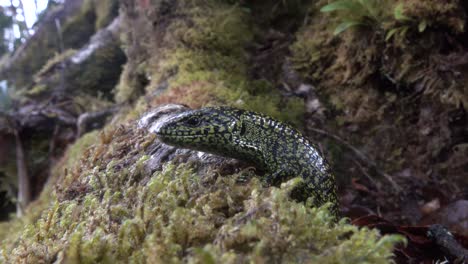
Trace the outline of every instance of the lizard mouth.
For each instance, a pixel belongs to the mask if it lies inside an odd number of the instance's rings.
[[[168,133],[160,132],[161,133],[156,133],[157,136],[163,140],[166,139],[189,139],[202,138],[209,135],[180,135]]]
[[[182,135],[166,134],[162,133],[160,134],[156,134],[161,137],[174,138],[198,138],[203,136],[199,135]]]

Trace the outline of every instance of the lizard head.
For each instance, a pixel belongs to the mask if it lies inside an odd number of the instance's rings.
[[[161,141],[167,144],[180,147],[193,149],[215,153],[225,153],[226,147],[233,144],[227,144],[233,141],[240,132],[241,128],[239,117],[241,110],[225,107],[211,107],[195,110],[191,110],[170,116],[167,119],[158,121],[152,132],[156,133]]]

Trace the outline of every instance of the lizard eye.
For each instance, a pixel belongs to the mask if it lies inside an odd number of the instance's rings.
[[[201,119],[197,117],[192,117],[185,121],[186,124],[193,127],[200,125],[201,121]]]

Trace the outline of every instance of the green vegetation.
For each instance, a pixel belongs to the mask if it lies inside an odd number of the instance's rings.
[[[165,59],[157,62],[152,71],[156,73],[151,79],[152,83],[159,84],[168,79],[169,89],[155,99],[154,105],[171,102],[185,103],[194,108],[209,105],[231,105],[242,108],[266,113],[282,120],[292,122],[297,126],[301,125],[303,110],[303,103],[301,99],[284,99],[274,87],[272,83],[265,80],[252,80],[248,78],[248,65],[246,47],[249,42],[253,41],[255,25],[249,16],[249,12],[243,8],[216,1],[208,1],[205,7],[201,9],[196,3],[188,5],[187,9],[179,12],[190,17],[190,20],[175,20],[168,28],[168,33],[172,42],[169,47],[164,48]],[[168,72],[178,72],[174,77],[167,78]],[[156,84],[149,87],[158,87]]]
[[[77,15],[66,21],[63,26],[62,33],[64,37],[64,44],[66,48],[76,49],[80,48],[89,41],[89,37],[96,32],[109,24],[118,14],[118,0],[85,0],[80,11]]]
[[[66,49],[78,49],[82,47],[89,39],[95,32],[95,27],[96,15],[92,5],[87,5],[83,4],[80,11],[78,14],[66,20],[66,21],[62,26],[62,33],[60,33],[64,36],[63,43]]]
[[[301,29],[297,37],[297,42],[292,45],[292,59],[294,66],[305,78],[315,81],[321,81],[328,78],[326,86],[332,90],[345,84],[347,88],[354,87],[358,89],[368,86],[373,87],[375,81],[374,77],[380,75],[382,79],[387,79],[397,86],[410,87],[423,86],[425,95],[437,97],[443,104],[466,105],[468,101],[463,82],[449,82],[447,78],[457,79],[449,73],[445,73],[436,70],[438,66],[436,62],[430,60],[431,56],[446,56],[440,52],[444,48],[443,34],[448,31],[455,38],[464,31],[464,17],[460,4],[456,1],[449,2],[412,0],[412,1],[343,0],[332,2],[326,5],[321,2],[311,6],[311,10],[320,10],[333,15],[317,15],[312,18],[315,24],[310,23]],[[326,34],[324,25],[335,25],[334,33],[335,37]],[[363,29],[344,34],[336,35],[354,27]],[[383,62],[380,58],[385,58]]]
[[[426,28],[440,23],[444,23],[456,32],[461,32],[465,29],[463,22],[452,19],[445,21],[439,16],[449,12],[452,16],[457,7],[455,3],[442,3],[434,1],[428,1],[424,3],[418,0],[412,1],[367,0],[338,0],[321,7],[320,11],[325,13],[332,12],[337,12],[337,16],[339,23],[334,30],[334,34],[336,35],[352,27],[367,27],[376,30],[381,30],[386,32],[386,41],[395,36],[404,37],[409,30],[414,30],[420,33],[424,32]]]
[[[373,27],[378,26],[384,21],[385,21],[388,15],[388,6],[394,1],[380,0],[339,0],[341,1],[336,1],[324,6],[319,10],[322,12],[331,12],[335,11],[339,12],[340,24],[335,29],[334,34],[336,35],[344,31],[349,28],[359,26]]]
[[[45,75],[51,71],[56,67],[60,67],[59,63],[60,64],[71,57],[76,54],[76,50],[70,49],[58,54],[56,54],[44,64],[40,70],[35,74],[34,79],[35,82],[40,82],[43,75]]]
[[[226,104],[265,113],[301,127],[305,106],[302,99],[284,97],[277,89],[278,83],[252,77],[251,46],[257,39],[259,30],[270,18],[257,22],[251,14],[256,8],[234,1],[197,0],[182,1],[134,1],[135,5],[150,5],[136,18],[126,18],[130,26],[133,19],[145,25],[126,29],[142,36],[139,48],[145,49],[144,59],[128,61],[122,74],[120,66],[126,61],[122,49],[129,54],[134,50],[120,47],[118,43],[105,47],[83,66],[84,71],[70,71],[68,78],[75,94],[74,103],[93,111],[96,105],[106,104],[98,98],[110,99],[112,88],[117,102],[136,104],[123,111],[102,131],[85,135],[75,143],[52,171],[53,176],[40,198],[24,218],[0,224],[0,262],[126,263],[131,262],[165,263],[170,262],[212,263],[219,261],[230,263],[245,262],[306,262],[335,263],[343,260],[352,263],[389,263],[394,244],[404,240],[396,236],[380,236],[376,230],[360,229],[342,221],[334,226],[325,208],[311,208],[289,199],[289,193],[299,180],[293,179],[283,184],[281,188],[267,187],[249,170],[232,175],[222,176],[210,167],[207,173],[199,174],[188,165],[166,164],[162,170],[150,175],[145,168],[150,147],[155,137],[135,128],[135,119],[150,108],[165,103],[185,103],[192,107]],[[360,46],[346,53],[340,44],[360,39],[352,34],[335,37],[324,29],[331,23],[313,23],[325,16],[314,15],[302,29],[291,49],[293,66],[309,80],[317,81],[320,92],[327,91],[332,105],[341,113],[351,109],[352,118],[341,116],[343,123],[353,120],[369,120],[371,115],[382,115],[382,111],[368,113],[355,101],[362,100],[372,110],[380,104],[378,91],[369,91],[371,77],[380,70],[369,64],[379,55],[376,46],[360,53]],[[115,9],[115,1],[87,1],[80,13],[63,25],[64,36],[80,39],[70,40],[66,47],[76,47],[93,32],[108,23]],[[42,76],[63,59],[64,53],[50,60],[55,46],[30,72]],[[307,12],[300,1],[277,1],[276,14],[287,17],[297,11]],[[353,92],[336,95],[332,93],[348,85]],[[358,19],[368,22],[369,11]],[[361,38],[361,46],[366,45],[367,38]],[[120,75],[120,84],[114,87]],[[302,19],[293,22],[298,26]],[[283,12],[282,7],[292,8]]]
[[[465,45],[466,8],[460,1],[413,0],[397,1],[346,0],[342,1],[320,1],[310,4],[309,21],[296,33],[296,41],[290,46],[292,67],[298,71],[304,79],[313,84],[321,101],[327,110],[327,131],[335,131],[342,138],[354,145],[363,147],[364,152],[374,159],[379,166],[391,174],[410,168],[414,171],[433,166],[428,160],[445,155],[441,148],[453,134],[440,134],[420,135],[421,122],[436,122],[429,126],[438,131],[453,131],[450,124],[437,118],[424,118],[424,112],[429,108],[432,114],[459,110],[468,106],[468,88],[465,77],[466,73],[465,64],[460,48]],[[349,183],[350,163],[345,164],[347,150],[337,147],[335,142],[327,142],[327,149],[331,154],[338,180]],[[415,155],[407,146],[414,144],[415,140],[424,147],[419,148],[416,162]],[[441,177],[454,178],[445,171],[439,170]],[[357,169],[356,177],[362,177],[361,170]],[[371,172],[372,177],[378,178],[377,173]],[[400,139],[397,143],[395,137]]]
[[[118,82],[118,79],[122,71],[122,68],[126,61],[126,57],[118,44],[119,43],[110,43],[107,45],[99,48],[98,50],[94,51],[90,58],[89,58],[78,67],[73,68],[65,75],[67,75],[66,79],[69,80],[67,84],[73,92],[81,92],[106,99],[111,99],[113,96],[113,90]]]
[[[96,19],[95,26],[96,30],[98,30],[105,27],[116,17],[117,17],[119,9],[119,1],[117,0],[95,0],[94,3],[94,7],[96,11]]]
[[[297,178],[283,184],[281,188],[264,188],[258,179],[254,178],[242,184],[238,183],[237,177],[251,177],[251,172],[245,171],[238,175],[222,177],[213,172],[203,175],[197,175],[188,167],[169,164],[161,171],[148,178],[143,168],[148,157],[144,155],[145,147],[155,138],[127,127],[113,128],[108,126],[97,141],[95,134],[87,136],[66,156],[75,163],[65,171],[57,172],[60,177],[56,183],[69,188],[55,190],[41,216],[28,223],[25,228],[10,223],[8,227],[21,233],[21,239],[15,243],[5,243],[1,251],[0,260],[7,262],[50,262],[56,258],[69,263],[91,263],[96,262],[111,263],[146,262],[150,263],[185,262],[203,262],[210,259],[222,259],[232,263],[240,261],[287,261],[300,262],[312,260],[325,263],[334,263],[345,260],[349,263],[387,263],[394,244],[403,240],[396,236],[381,237],[375,230],[361,229],[342,222],[330,226],[331,217],[326,210],[306,207],[289,199],[289,191],[301,181]],[[136,144],[143,147],[122,156],[120,151]],[[124,161],[130,161],[130,167],[122,169],[118,166]],[[10,241],[7,234],[1,234],[1,240]],[[82,152],[81,160],[75,155]],[[93,140],[95,145],[87,148]]]
[[[147,66],[145,62],[135,66],[130,62],[124,65],[122,72],[120,76],[119,82],[115,88],[114,92],[115,94],[115,101],[119,103],[129,102],[133,102],[137,99],[144,94],[144,88],[149,82],[146,75]]]
[[[10,69],[4,73],[3,79],[8,79],[11,85],[15,87],[15,94],[22,94],[21,90],[31,88],[35,74],[44,69],[46,64],[60,51],[58,42],[59,36],[54,20],[42,24],[43,30],[40,31],[40,37],[37,36],[22,52]],[[65,49],[78,49],[82,47],[96,31],[106,25],[118,12],[118,1],[112,0],[99,1],[87,0],[88,4],[84,4],[79,12],[63,20],[62,27],[63,42]]]

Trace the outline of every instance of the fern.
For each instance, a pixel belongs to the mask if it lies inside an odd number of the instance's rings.
[[[324,13],[336,12],[339,23],[335,28],[334,35],[338,35],[348,29],[358,27],[367,27],[386,32],[385,39],[387,41],[396,36],[404,38],[408,31],[414,27],[421,33],[425,31],[429,22],[425,19],[418,21],[415,19],[407,16],[404,11],[404,2],[395,3],[395,1],[387,0],[339,0],[324,6],[319,10]],[[393,28],[388,28],[389,23],[395,25]]]
[[[388,2],[385,0],[339,0],[341,1],[336,1],[322,7],[320,11],[325,13],[332,12],[338,12],[338,17],[341,21],[335,29],[334,34],[336,35],[350,28],[361,26],[370,27],[379,26],[379,25],[385,17],[386,8],[384,8],[383,2]]]

